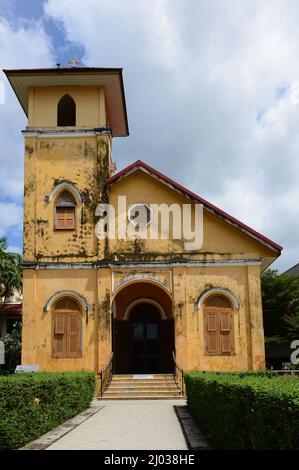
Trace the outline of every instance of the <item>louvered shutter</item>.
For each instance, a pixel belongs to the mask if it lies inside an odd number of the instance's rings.
[[[68,357],[79,357],[81,354],[81,348],[80,341],[81,343],[80,332],[80,317],[81,317],[79,312],[69,312],[67,315],[67,353]]]
[[[204,309],[205,321],[205,350],[207,354],[218,354],[229,355],[234,352],[233,318],[233,312],[229,305],[229,301],[225,298],[219,295],[213,296],[207,299]]]
[[[66,314],[59,312],[54,312],[53,317],[53,327],[52,350],[52,355],[55,357],[64,357],[66,354]]]
[[[58,229],[74,229],[75,227],[75,207],[56,207],[56,219],[55,228]]]
[[[207,348],[207,352],[210,353],[217,353],[219,348],[219,343],[218,322],[218,317],[217,312],[210,311],[206,311],[206,330],[207,334],[206,336]]]
[[[56,228],[61,229],[65,228],[64,227],[64,208],[62,207],[57,207],[56,210]]]
[[[224,353],[230,353],[232,349],[231,344],[231,315],[230,311],[221,311],[219,312],[220,318],[220,328],[221,348],[221,352]]]
[[[65,213],[65,218],[64,220],[66,229],[74,229],[75,223],[75,208],[71,207],[66,207],[65,209],[64,207]]]

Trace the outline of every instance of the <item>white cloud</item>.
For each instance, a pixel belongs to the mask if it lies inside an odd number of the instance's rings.
[[[0,16],[0,80],[5,92],[5,101],[0,106],[0,140],[1,144],[0,153],[0,236],[22,235],[23,225],[23,208],[17,201],[22,201],[23,189],[24,144],[21,130],[26,126],[26,118],[5,76],[1,69],[18,68],[45,67],[53,64],[50,41],[40,22],[22,22],[14,26]],[[12,251],[22,251],[16,247],[12,247]],[[4,202],[4,198],[10,200],[13,202]]]
[[[9,231],[16,230],[14,231],[19,232],[22,230],[23,222],[23,208],[14,203],[6,203],[0,202],[0,237],[2,237]]]
[[[139,157],[150,163],[263,233],[287,248],[277,265],[285,268],[299,261],[298,235],[299,231],[298,203],[299,158],[299,105],[295,103],[298,89],[299,67],[297,46],[299,42],[299,4],[290,0],[236,0],[200,2],[196,0],[159,0],[134,2],[123,0],[76,0],[48,0],[45,11],[51,17],[62,22],[68,38],[85,46],[85,64],[99,66],[123,66],[131,137],[114,142],[114,155],[119,169]]]
[[[1,144],[0,157],[1,176],[0,181],[0,197],[7,196],[13,199],[17,197],[21,198],[23,194],[23,164],[24,146],[21,131],[26,125],[26,118],[6,78],[1,69],[42,67],[52,65],[53,61],[51,51],[51,44],[49,39],[39,22],[24,22],[17,27],[12,25],[4,19],[0,17],[0,79],[5,91],[5,100],[4,104],[0,104],[0,140]]]
[[[139,158],[146,161],[287,248],[277,265],[285,268],[299,261],[298,233],[299,129],[299,66],[297,46],[299,42],[299,4],[291,0],[211,0],[207,2],[175,0],[142,0],[135,2],[128,0],[48,0],[45,6],[45,15],[63,26],[67,39],[84,46],[84,65],[123,67],[131,137],[124,139],[114,139],[114,155],[119,169]],[[26,124],[25,116],[5,79],[6,104],[0,106],[0,166],[1,170],[0,195],[20,199],[23,191],[23,142],[20,131]],[[13,26],[0,17],[0,65],[5,68],[40,67],[52,65],[54,61],[51,43],[41,22],[16,22]],[[4,222],[0,218],[0,230],[4,230]]]

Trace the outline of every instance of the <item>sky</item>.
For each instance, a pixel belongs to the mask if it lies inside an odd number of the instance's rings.
[[[139,158],[284,247],[282,255],[271,267],[282,272],[299,262],[299,55],[299,1],[293,0],[107,0],[0,0],[0,68],[30,68],[68,66],[68,60],[75,55],[81,62],[81,66],[122,67],[123,71],[130,135],[125,138],[115,138],[113,142],[113,156],[118,171]],[[26,118],[4,75],[0,71],[0,93],[5,95],[4,104],[0,104],[0,236],[7,237],[10,249],[22,252],[23,187],[24,144],[21,131],[26,125]]]

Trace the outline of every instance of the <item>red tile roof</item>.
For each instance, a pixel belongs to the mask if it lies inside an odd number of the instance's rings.
[[[6,304],[0,304],[0,314],[11,315],[22,315],[22,304],[20,303],[8,303]]]

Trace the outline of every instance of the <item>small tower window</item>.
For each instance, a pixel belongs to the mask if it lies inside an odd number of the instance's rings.
[[[76,204],[74,199],[70,192],[64,190],[58,197],[55,204],[54,211],[54,218],[55,224],[54,222],[55,229],[60,230],[73,230],[75,227],[75,218]]]
[[[70,96],[71,95],[65,94],[60,100],[58,104],[57,115],[57,126],[75,126],[76,124],[76,105],[74,99]]]

